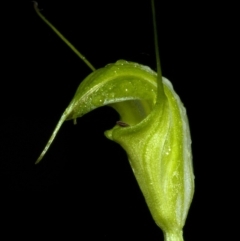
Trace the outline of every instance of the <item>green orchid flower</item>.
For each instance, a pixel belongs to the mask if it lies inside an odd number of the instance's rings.
[[[35,2],[35,8],[39,16],[81,57],[93,71],[93,72],[82,81],[77,90],[72,100],[64,112],[46,146],[36,163],[40,162],[54,139],[61,126],[65,120],[74,120],[99,107],[107,105],[115,109],[120,114],[120,120],[112,129],[105,132],[105,136],[121,145],[126,152],[134,174],[155,222],[163,231],[165,240],[170,241],[178,241],[183,240],[182,231],[193,196],[194,190],[194,178],[192,165],[191,142],[189,127],[186,111],[180,99],[174,90],[170,81],[162,77],[158,52],[156,27],[155,22],[154,0],[152,1],[154,24],[156,53],[157,59],[157,73],[152,70],[148,67],[136,63],[120,60],[97,70],[57,31],[40,13]]]

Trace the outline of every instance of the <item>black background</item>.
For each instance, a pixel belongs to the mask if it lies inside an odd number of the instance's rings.
[[[64,124],[48,152],[39,165],[34,164],[62,113],[72,98],[79,84],[91,71],[52,31],[36,14],[30,1],[9,4],[6,9],[8,14],[3,25],[4,37],[2,41],[4,88],[1,88],[2,107],[1,144],[1,189],[9,191],[18,191],[23,193],[42,192],[45,199],[44,204],[50,206],[58,214],[58,205],[62,206],[60,213],[71,213],[77,220],[72,232],[81,230],[81,235],[87,234],[90,239],[96,237],[114,241],[116,237],[144,238],[150,240],[163,240],[162,234],[152,219],[131,170],[125,153],[121,147],[105,138],[103,132],[113,127],[118,119],[118,114],[108,107],[97,109],[78,120],[76,127],[70,120]],[[216,111],[213,107],[217,101],[213,99],[209,102],[210,93],[202,91],[202,81],[210,81],[210,77],[206,79],[206,73],[215,71],[211,59],[213,54],[206,55],[206,48],[214,52],[214,39],[205,37],[217,29],[214,21],[206,22],[212,11],[199,5],[186,6],[182,3],[167,4],[157,1],[156,7],[160,53],[163,76],[167,77],[172,83],[187,109],[192,136],[193,162],[196,179],[196,191],[184,231],[185,240],[205,239],[205,235],[211,228],[211,216],[208,211],[213,206],[207,192],[214,196],[216,180],[212,178],[212,164],[214,148],[211,144],[210,126],[214,124],[214,120],[206,118],[205,108],[212,108],[212,114]],[[39,1],[39,7],[46,18],[78,49],[86,56],[95,67],[99,68],[122,59],[147,65],[156,71],[151,8],[149,1],[113,1],[109,2],[95,1],[46,1]],[[90,226],[94,232],[86,231]],[[204,225],[201,220],[205,220]]]

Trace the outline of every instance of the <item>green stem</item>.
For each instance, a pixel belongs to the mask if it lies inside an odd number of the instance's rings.
[[[86,57],[81,54],[67,39],[52,25],[40,12],[38,8],[38,3],[34,1],[33,0],[34,6],[34,8],[36,12],[43,21],[58,35],[71,49],[80,59],[84,61],[87,66],[93,71],[95,71],[96,70],[92,64],[86,59]]]
[[[170,233],[164,233],[164,241],[184,241],[183,236],[183,235],[182,231],[178,231],[180,232]]]
[[[160,96],[164,96],[164,90],[162,80],[162,75],[160,59],[159,53],[158,40],[157,30],[156,17],[155,9],[154,0],[151,1],[152,7],[153,24],[154,30],[154,41],[156,57],[157,71],[158,77],[157,75],[158,81],[158,95]]]

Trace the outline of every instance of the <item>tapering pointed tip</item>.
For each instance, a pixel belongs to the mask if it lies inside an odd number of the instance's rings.
[[[39,163],[42,159],[44,155],[41,154],[38,158],[35,163],[35,165]]]
[[[43,158],[45,154],[49,148],[51,144],[55,137],[55,135],[53,134],[47,144],[42,152],[36,161],[35,164],[38,164]]]
[[[44,149],[36,161],[35,164],[38,164],[42,159],[46,153],[56,136],[56,134],[57,134],[59,130],[69,113],[71,108],[71,105],[70,108],[67,108],[61,117],[54,130],[51,136]]]

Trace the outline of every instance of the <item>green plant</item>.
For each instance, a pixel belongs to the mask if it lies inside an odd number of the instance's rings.
[[[155,222],[163,231],[165,240],[170,241],[178,241],[183,240],[182,231],[193,196],[194,190],[194,178],[192,166],[191,143],[188,121],[185,109],[180,99],[174,90],[169,80],[162,77],[159,57],[155,15],[154,0],[152,0],[152,5],[154,29],[157,70],[157,74],[148,67],[136,63],[120,60],[115,63],[96,70],[91,64],[39,11],[35,1],[34,6],[37,13],[53,30],[90,68],[93,72],[84,79],[79,86],[71,102],[64,112],[47,144],[36,163],[40,162],[51,144],[64,121],[73,119],[74,120],[95,109],[102,106],[108,105],[115,109],[119,114],[121,119],[117,123],[112,129],[105,132],[106,137],[118,143],[124,148],[127,153],[130,164]]]

